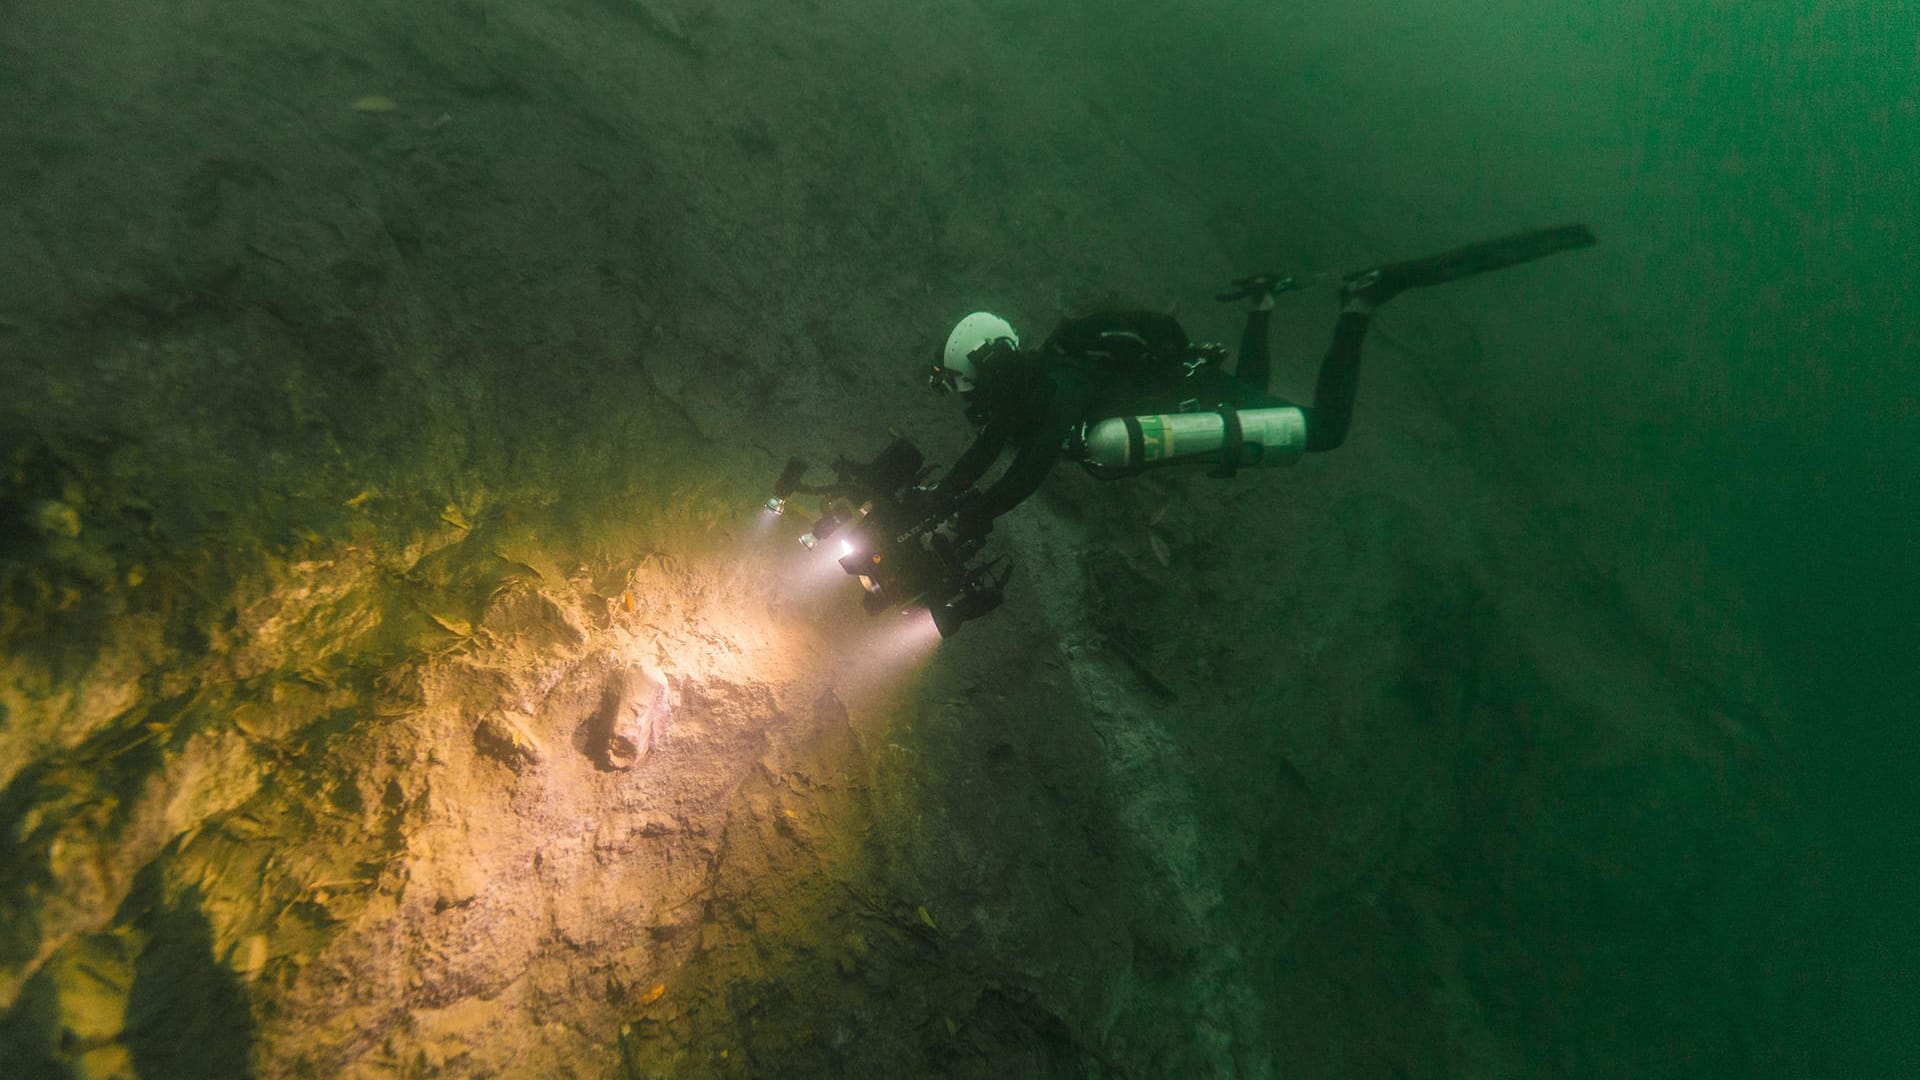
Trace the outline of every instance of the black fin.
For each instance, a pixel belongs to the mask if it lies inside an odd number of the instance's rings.
[[[1419,259],[1394,263],[1347,275],[1341,282],[1342,294],[1376,305],[1407,289],[1435,285],[1531,261],[1564,251],[1588,247],[1597,243],[1592,231],[1582,224],[1527,231],[1457,248]]]

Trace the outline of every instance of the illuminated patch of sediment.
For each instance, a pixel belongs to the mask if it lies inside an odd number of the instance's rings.
[[[808,552],[781,529],[728,517],[726,499],[679,492],[651,519],[567,537],[504,509],[433,505],[396,539],[314,550],[235,590],[236,620],[172,680],[183,689],[166,722],[103,748],[126,779],[128,833],[64,831],[41,844],[44,885],[17,893],[41,902],[42,951],[11,973],[62,972],[110,942],[97,934],[143,864],[152,866],[158,916],[205,923],[209,962],[245,988],[256,1015],[273,1017],[252,1035],[263,1075],[451,1065],[472,1073],[554,1074],[584,1053],[607,1052],[618,1028],[701,945],[723,876],[731,900],[800,918],[789,893],[853,877],[865,813],[851,801],[855,722],[885,726],[883,693],[854,720],[841,698],[900,686],[939,641],[925,613],[868,617],[831,544]],[[74,890],[70,867],[100,867],[94,887]],[[138,767],[172,785],[146,789]]]

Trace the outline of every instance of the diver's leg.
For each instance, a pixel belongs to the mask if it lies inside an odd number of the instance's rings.
[[[1358,296],[1349,296],[1342,308],[1332,341],[1320,367],[1313,406],[1302,410],[1306,415],[1306,451],[1329,451],[1341,446],[1347,436],[1357,393],[1361,348],[1371,318],[1371,304]]]
[[[1243,392],[1266,393],[1270,375],[1269,329],[1274,301],[1272,295],[1268,293],[1249,312],[1240,344],[1234,377]]]
[[[1575,225],[1524,232],[1451,250],[1420,259],[1385,265],[1346,276],[1341,283],[1342,310],[1331,343],[1318,375],[1314,405],[1307,412],[1307,451],[1326,451],[1340,447],[1346,438],[1357,392],[1361,347],[1373,310],[1408,289],[1434,285],[1523,263],[1562,251],[1592,246],[1595,237],[1586,227]]]

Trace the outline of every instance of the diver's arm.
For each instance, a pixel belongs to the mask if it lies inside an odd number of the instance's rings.
[[[983,533],[997,517],[1013,508],[1037,491],[1060,456],[1064,442],[1084,419],[1091,395],[1090,388],[1079,378],[1056,379],[1043,419],[1022,442],[1008,468],[978,499],[962,508],[963,532],[971,528]]]
[[[996,461],[1009,441],[1009,434],[1004,425],[999,423],[990,423],[976,437],[970,446],[937,483],[936,492],[943,497],[955,497],[970,488]]]

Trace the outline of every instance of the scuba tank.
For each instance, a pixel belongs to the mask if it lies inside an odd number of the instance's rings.
[[[1238,468],[1286,465],[1296,461],[1306,446],[1306,422],[1302,409],[1290,406],[1240,410],[1225,406],[1211,411],[1111,418],[1090,425],[1077,447],[1083,464],[1097,475],[1105,477],[1128,475],[1152,468],[1173,465],[1211,464],[1217,467],[1208,475],[1230,478]]]

